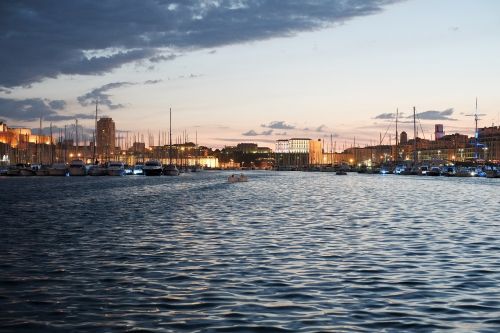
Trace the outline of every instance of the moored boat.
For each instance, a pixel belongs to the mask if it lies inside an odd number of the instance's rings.
[[[431,167],[430,170],[427,171],[426,175],[429,176],[439,176],[441,175],[441,171],[439,167]]]
[[[97,164],[89,167],[88,171],[88,175],[91,176],[104,176],[108,175],[108,171],[106,166],[104,165],[97,165]]]
[[[49,176],[66,176],[68,173],[68,166],[64,163],[53,163],[48,169]]]
[[[44,165],[42,165],[34,171],[37,176],[47,176],[49,175],[49,171],[48,166]]]
[[[133,169],[132,174],[135,175],[142,175],[144,174],[143,169],[144,165],[142,164],[136,164]]]
[[[29,165],[25,165],[25,167],[20,168],[19,171],[19,175],[22,176],[34,176],[35,174],[35,170],[28,164]]]
[[[145,163],[143,170],[144,175],[149,176],[160,176],[162,173],[162,163],[157,160],[150,160]]]
[[[87,175],[87,169],[85,164],[82,160],[76,159],[78,160],[73,160],[70,162],[69,169],[69,175],[72,176],[83,176]]]
[[[126,175],[124,165],[124,163],[119,161],[110,161],[108,165],[107,172],[109,176],[124,176]]]
[[[232,174],[232,175],[228,177],[228,182],[231,183],[242,182],[246,182],[248,181],[248,177],[242,173],[240,175]]]
[[[178,176],[180,172],[178,168],[174,165],[176,164],[167,164],[163,169],[163,175],[170,176]]]

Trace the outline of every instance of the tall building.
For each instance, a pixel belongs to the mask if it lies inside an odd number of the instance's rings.
[[[435,124],[435,140],[438,140],[444,137],[445,135],[444,131],[443,124]]]
[[[115,148],[115,124],[112,118],[108,118],[100,118],[97,123],[97,134],[96,138],[97,146],[97,152],[101,159],[109,159],[114,152]]]
[[[404,130],[402,133],[401,131],[400,138],[400,144],[403,145],[407,143],[408,141],[407,133]]]

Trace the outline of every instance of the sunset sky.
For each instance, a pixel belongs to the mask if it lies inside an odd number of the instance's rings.
[[[197,130],[199,143],[213,147],[221,147],[242,142],[254,142],[274,148],[274,140],[294,137],[325,138],[333,135],[338,147],[351,144],[353,137],[362,145],[377,141],[380,133],[394,136],[394,114],[399,107],[401,128],[413,133],[410,116],[415,105],[426,138],[431,138],[436,123],[443,123],[447,133],[459,132],[472,135],[474,126],[473,116],[476,96],[481,127],[500,124],[500,0],[411,0],[407,1],[363,0],[184,0],[102,1],[1,1],[0,7],[0,118],[10,126],[36,127],[41,113],[46,126],[72,124],[76,117],[83,126],[92,129],[96,97],[100,102],[99,114],[113,117],[119,130],[144,133],[168,130],[168,109],[173,108],[173,136],[186,131],[193,141]]]

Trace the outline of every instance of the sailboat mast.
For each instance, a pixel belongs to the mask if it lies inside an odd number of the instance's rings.
[[[169,164],[172,164],[172,138],[171,121],[172,121],[171,108],[169,110]]]
[[[474,139],[475,145],[475,160],[479,159],[478,158],[478,115],[477,108],[478,110],[477,103],[477,98],[476,96],[475,111],[475,134],[474,132],[475,141]]]
[[[396,154],[395,159],[396,161],[399,157],[399,153],[398,138],[398,118],[399,112],[398,114],[398,109],[397,107],[396,118],[396,126],[395,124],[396,132]]]
[[[54,163],[54,159],[53,142],[53,134],[52,121],[50,124],[50,160],[51,162],[49,163],[53,164]]]
[[[416,109],[414,105],[413,110],[413,116],[414,134],[414,154],[413,159],[414,165],[417,161],[417,143],[416,126]]]
[[[76,124],[75,131],[76,141],[75,154],[77,158],[78,155],[78,148],[79,144],[78,139],[78,121],[77,119],[75,120]]]
[[[95,120],[94,137],[93,157],[94,164],[97,159],[96,156],[97,135],[97,123],[98,105],[98,101],[96,98]]]

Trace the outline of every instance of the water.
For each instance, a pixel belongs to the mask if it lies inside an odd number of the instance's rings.
[[[228,184],[224,172],[202,172],[173,177],[0,178],[0,331],[33,332],[83,331],[100,332],[130,331],[153,332],[268,332],[439,331],[444,330],[498,332],[500,328],[500,181],[495,179],[362,175],[337,176],[329,173],[269,172],[251,172],[248,183]]]

